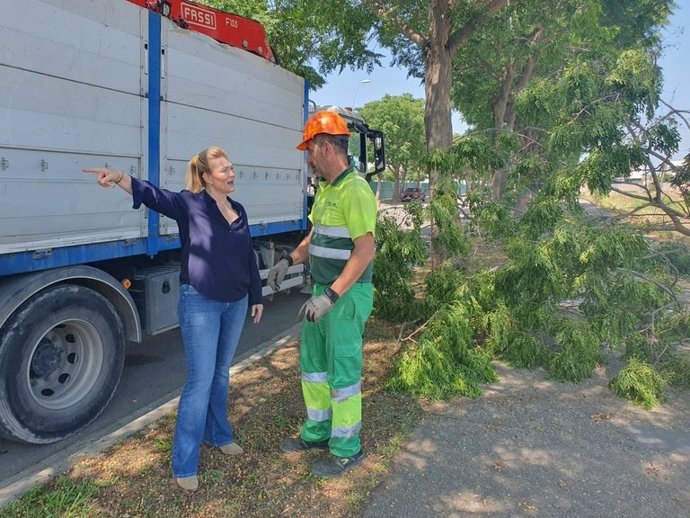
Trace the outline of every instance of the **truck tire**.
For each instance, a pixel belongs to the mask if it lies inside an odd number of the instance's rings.
[[[26,301],[9,319],[0,339],[0,436],[27,443],[46,444],[62,440],[92,422],[105,408],[115,392],[123,370],[125,349],[125,337],[122,323],[112,304],[100,294],[86,287],[75,285],[57,285],[41,292]]]

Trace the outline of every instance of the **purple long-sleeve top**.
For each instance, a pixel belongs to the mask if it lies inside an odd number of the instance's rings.
[[[206,297],[223,302],[234,302],[249,294],[249,305],[261,304],[262,296],[261,280],[251,241],[247,214],[243,206],[236,201],[228,199],[239,216],[233,223],[229,223],[222,214],[215,201],[204,191],[196,193],[186,190],[174,192],[159,188],[149,182],[132,178],[133,208],[138,209],[142,204],[176,221],[178,225],[181,244],[181,259],[180,284],[189,284]]]

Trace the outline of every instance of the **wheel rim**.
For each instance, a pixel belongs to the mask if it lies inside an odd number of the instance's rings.
[[[26,380],[29,391],[35,402],[46,409],[57,410],[69,407],[80,401],[96,384],[104,359],[104,343],[96,328],[88,322],[82,320],[68,319],[59,322],[41,336],[35,343],[32,349],[31,359],[26,370]]]

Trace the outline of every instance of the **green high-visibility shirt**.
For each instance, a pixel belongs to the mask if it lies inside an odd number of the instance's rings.
[[[354,240],[369,233],[374,235],[377,215],[377,201],[369,185],[351,166],[340,175],[331,183],[321,180],[309,218],[313,225],[313,232],[310,244],[310,269],[313,279],[318,283],[331,284],[341,273],[354,248]],[[371,262],[356,282],[371,282],[373,267]]]

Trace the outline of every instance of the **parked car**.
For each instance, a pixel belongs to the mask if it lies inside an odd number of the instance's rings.
[[[400,196],[400,201],[405,202],[413,201],[418,200],[424,203],[425,199],[425,195],[424,191],[420,188],[416,187],[410,187],[406,188]]]

